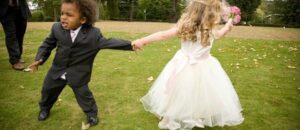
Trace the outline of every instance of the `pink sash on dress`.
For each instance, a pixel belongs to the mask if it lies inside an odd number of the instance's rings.
[[[174,57],[175,57],[174,61],[172,61],[176,66],[172,71],[171,75],[168,77],[171,77],[167,80],[166,89],[165,93],[168,94],[170,92],[171,88],[171,84],[178,73],[181,72],[186,65],[193,65],[210,57],[210,50],[211,46],[207,46],[209,47],[204,48],[200,51],[193,53],[190,54],[186,53],[182,50],[180,50],[176,53]]]

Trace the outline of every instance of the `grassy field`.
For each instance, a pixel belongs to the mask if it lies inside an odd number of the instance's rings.
[[[280,40],[271,36],[279,36],[286,34],[289,38],[300,34],[300,29],[285,29],[286,33],[279,34],[275,32],[280,28],[266,28],[267,32],[271,37],[269,39],[256,37],[256,38],[241,37],[237,34],[230,34],[229,36],[215,42],[212,54],[219,59],[223,67],[231,79],[240,98],[241,103],[244,110],[243,114],[246,120],[239,126],[219,128],[221,127],[203,128],[206,130],[300,130],[300,42],[299,37],[294,39],[284,39]],[[92,79],[89,85],[95,97],[99,110],[100,124],[90,129],[92,130],[158,130],[157,125],[159,121],[154,115],[145,111],[139,100],[148,90],[153,82],[146,79],[152,76],[156,78],[164,66],[173,56],[180,47],[180,39],[174,38],[169,40],[150,45],[137,55],[135,53],[126,51],[104,50],[100,51],[95,61],[93,70]],[[52,62],[53,56],[35,73],[29,73],[14,71],[8,62],[8,56],[5,45],[4,34],[0,28],[0,130],[77,130],[81,128],[81,122],[86,121],[86,117],[78,105],[71,89],[67,86],[59,97],[59,100],[52,109],[49,119],[43,122],[37,121],[37,116],[39,109],[38,104],[42,84],[44,77]],[[30,28],[34,25],[31,22],[25,38],[23,59],[25,60],[27,65],[33,61],[39,46],[44,39],[48,34],[50,28]],[[136,33],[124,31],[117,31],[111,32],[105,29],[104,34],[107,37],[114,37],[132,40],[146,35],[150,32],[141,31]],[[256,36],[255,29],[248,27]],[[256,30],[264,30],[262,27]]]

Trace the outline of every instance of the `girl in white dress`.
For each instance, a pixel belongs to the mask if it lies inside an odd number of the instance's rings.
[[[143,38],[133,41],[133,47],[136,49],[140,49],[145,45],[157,41],[166,39],[176,35],[182,39],[181,48],[169,62],[158,77],[149,91],[141,100],[146,110],[156,115],[160,120],[158,127],[161,129],[169,129],[173,130],[180,129],[192,129],[193,127],[216,126],[220,126],[229,125],[227,126],[237,125],[243,122],[244,119],[241,113],[242,109],[238,97],[230,80],[226,73],[221,66],[217,59],[210,54],[214,39],[217,39],[223,36],[232,29],[233,26],[232,19],[229,19],[225,26],[219,30],[214,29],[215,25],[220,21],[222,10],[224,3],[220,0],[192,0],[181,17],[176,26],[168,30],[155,33]]]

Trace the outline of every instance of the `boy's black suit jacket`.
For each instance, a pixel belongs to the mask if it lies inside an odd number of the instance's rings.
[[[70,35],[70,31],[63,29],[60,23],[55,23],[52,27],[51,34],[47,37],[43,43],[39,48],[35,60],[42,60],[42,64],[47,60],[51,53],[54,48],[57,48],[53,63],[49,71],[48,70],[48,75],[54,79],[58,79],[62,74],[67,73],[67,79],[68,83],[72,86],[79,87],[85,85],[90,81],[93,63],[96,55],[101,49],[109,49],[128,50],[132,50],[131,42],[127,41],[113,38],[107,39],[103,36],[98,28],[81,26],[82,27],[78,34],[73,44]]]

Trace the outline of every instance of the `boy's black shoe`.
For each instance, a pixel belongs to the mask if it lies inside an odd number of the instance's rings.
[[[41,110],[39,113],[38,118],[39,121],[43,121],[47,119],[49,115],[49,111],[45,110]]]
[[[87,122],[91,125],[89,126],[94,126],[98,124],[98,120],[97,116],[88,116],[87,118]]]

